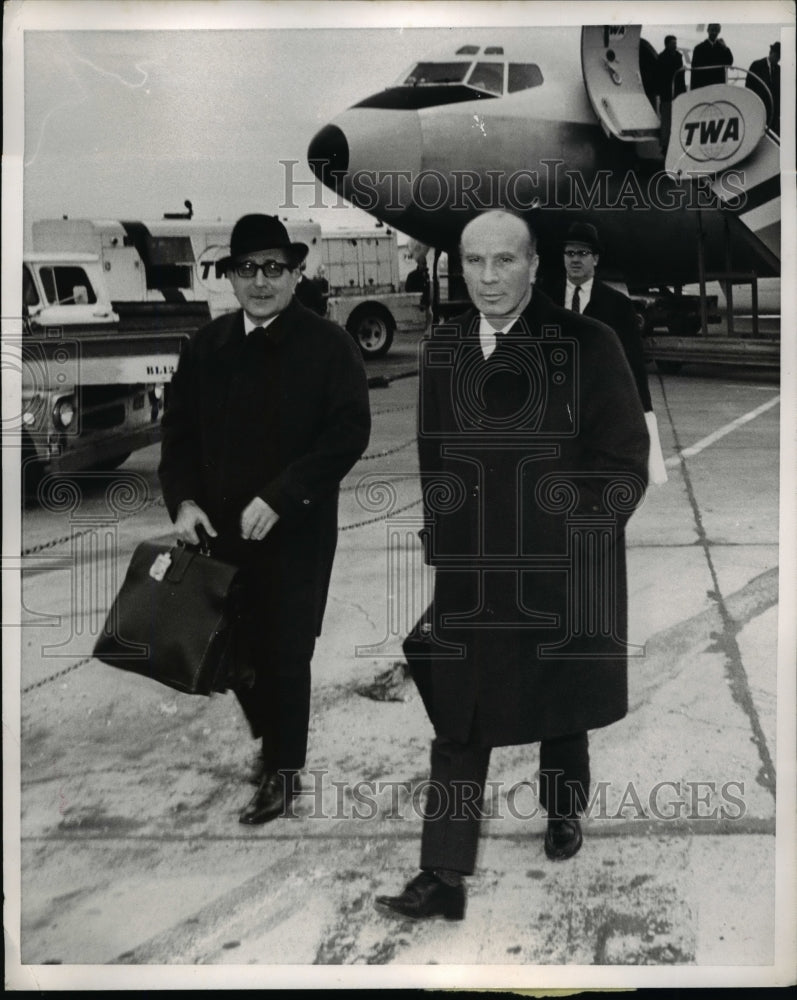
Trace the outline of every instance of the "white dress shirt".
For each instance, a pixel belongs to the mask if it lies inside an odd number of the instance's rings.
[[[590,300],[593,279],[591,278],[579,286],[574,285],[568,278],[566,282],[565,303],[565,307],[570,310],[572,309],[572,301],[575,288],[579,287],[579,313],[583,313]]]
[[[244,310],[243,316],[244,322],[244,330],[246,337],[253,329],[260,328],[266,329],[276,318],[278,314],[260,322],[255,322],[249,318],[249,317]]]
[[[481,348],[485,361],[489,358],[495,350],[497,345],[497,335],[506,333],[513,325],[517,320],[517,316],[509,318],[501,329],[496,329],[492,326],[484,315],[480,314],[480,321],[479,336]]]

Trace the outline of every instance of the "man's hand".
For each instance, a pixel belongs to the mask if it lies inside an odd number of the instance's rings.
[[[271,530],[279,520],[279,516],[261,497],[255,497],[244,509],[241,516],[241,537],[246,540],[262,541]]]
[[[195,545],[199,543],[199,538],[196,532],[196,527],[199,523],[204,527],[210,537],[216,537],[217,533],[206,514],[194,501],[188,500],[181,503],[178,508],[175,523],[175,529],[181,541]]]

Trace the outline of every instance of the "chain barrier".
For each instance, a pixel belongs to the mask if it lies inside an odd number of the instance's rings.
[[[24,695],[44,686],[90,662],[93,657],[86,657],[48,677],[27,686],[21,689],[21,694]]]
[[[395,447],[381,451],[362,456],[360,461],[368,461],[374,459],[388,456],[404,450],[416,442],[416,436],[414,436],[407,441]]]
[[[65,543],[82,536],[89,534],[97,528],[90,527],[81,531],[75,531],[52,540],[34,545],[21,550],[20,555],[23,557],[33,555]],[[151,499],[144,504],[141,509],[119,517],[116,523],[120,523],[135,517],[154,506],[164,506],[164,499],[159,496]]]
[[[394,515],[405,511],[422,503],[422,497],[415,500],[386,514],[372,518],[339,527],[339,531],[343,531],[352,530],[356,528],[386,520]]]

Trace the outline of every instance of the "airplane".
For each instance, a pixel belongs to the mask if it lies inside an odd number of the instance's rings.
[[[601,259],[602,276],[637,287],[680,286],[724,274],[780,275],[780,162],[778,137],[767,128],[769,109],[745,84],[747,70],[728,73],[728,82],[688,91],[674,100],[670,144],[663,150],[655,98],[656,50],[641,34],[641,26],[475,29],[409,67],[391,87],[366,97],[321,128],[310,143],[306,157],[318,180],[343,198],[418,241],[455,256],[459,235],[469,218],[488,207],[512,207],[532,220],[538,238],[542,271],[560,265],[559,248],[567,226],[575,219],[597,225],[604,247]]]

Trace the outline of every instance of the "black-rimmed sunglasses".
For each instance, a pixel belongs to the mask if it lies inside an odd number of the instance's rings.
[[[243,260],[232,266],[238,277],[245,279],[252,279],[256,277],[258,271],[262,271],[263,275],[268,278],[278,278],[287,270],[294,270],[294,265],[273,260],[267,260],[260,264],[253,260]]]

